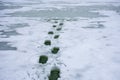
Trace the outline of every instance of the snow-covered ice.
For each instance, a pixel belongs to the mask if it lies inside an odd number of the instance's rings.
[[[69,0],[33,0],[35,1],[29,0],[0,0],[0,80],[49,80],[48,77],[52,68],[57,67],[60,69],[60,78],[57,80],[120,80],[120,68],[119,70],[120,64],[120,42],[119,44],[120,38],[120,10],[120,1],[118,0],[75,0],[77,1]],[[39,59],[40,55],[44,55],[48,56],[48,60],[46,64],[40,64]],[[59,47],[60,51],[56,54],[52,54],[50,50],[54,47]],[[52,43],[51,46],[45,46],[44,43],[45,40],[51,40]],[[59,31],[56,31],[57,28],[54,28],[53,25],[58,25],[56,26],[63,29]],[[47,33],[52,30],[55,33],[52,35]],[[59,39],[54,39],[54,35],[59,35]],[[62,28],[58,23],[63,23]]]

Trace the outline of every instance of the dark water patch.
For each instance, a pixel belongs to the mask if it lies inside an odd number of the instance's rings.
[[[9,31],[1,30],[0,31],[0,35],[5,35],[7,38],[11,36],[20,35],[19,33],[18,33],[14,30]]]
[[[9,9],[17,9],[22,7],[16,6],[0,6],[0,10]]]
[[[26,23],[18,23],[16,24],[11,24],[6,27],[8,27],[12,29],[17,28],[28,27],[30,25]]]
[[[0,26],[3,26],[1,23]]]
[[[4,5],[0,5],[0,10],[11,9],[18,9],[23,7],[21,6],[11,6],[13,5],[9,6],[11,5],[8,6]]]
[[[96,8],[96,6],[94,7],[90,6],[86,6],[82,7],[84,6],[70,7],[71,6],[67,7],[64,9],[51,8],[52,10],[49,9],[45,10],[38,10],[40,11],[36,10],[22,11],[20,11],[12,13],[7,14],[11,16],[15,16],[18,17],[16,16],[27,17],[38,17],[51,18],[55,18],[56,17],[60,18],[63,17],[61,18],[70,17],[68,18],[81,17],[93,18],[102,17],[107,17],[107,16],[103,14],[99,14],[101,13],[95,11],[94,13],[94,10],[104,9],[105,6],[101,8],[101,7]]]
[[[81,28],[88,29],[103,29],[104,27],[104,25],[101,25],[97,26],[91,26],[83,27]]]
[[[20,6],[16,5],[15,5],[9,2],[4,2],[0,1],[0,10],[9,9],[15,9],[22,8],[22,6],[18,5]]]
[[[0,42],[0,50],[17,50],[17,48],[15,47],[11,47],[9,44],[9,42]]]
[[[92,23],[88,26],[84,27],[81,28],[92,29],[104,29],[106,27],[102,24],[106,21],[98,21],[96,22],[90,22]]]

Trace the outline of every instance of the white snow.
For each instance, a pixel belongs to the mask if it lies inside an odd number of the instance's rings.
[[[18,49],[16,50],[0,50],[0,80],[48,80],[48,75],[50,74],[50,70],[54,67],[59,67],[61,71],[60,77],[59,80],[119,80],[120,78],[119,73],[120,75],[120,68],[119,70],[120,64],[120,42],[119,44],[120,38],[120,23],[119,25],[120,18],[120,14],[119,10],[118,13],[116,7],[120,6],[119,2],[117,5],[118,6],[110,5],[113,3],[104,3],[109,7],[113,6],[112,8],[114,7],[114,9],[108,9],[107,10],[104,4],[103,5],[99,2],[118,2],[120,1],[118,0],[105,0],[107,1],[99,0],[75,0],[77,1],[69,0],[43,0],[45,1],[40,1],[45,3],[47,4],[24,4],[22,8],[16,9],[8,9],[0,10],[1,14],[0,15],[1,16],[0,21],[0,42],[10,42],[11,47],[15,47]],[[69,7],[67,6],[79,8],[83,6],[86,7],[90,7],[90,12],[98,12],[98,14],[102,15],[106,15],[106,17],[101,16],[97,17],[85,17],[83,16],[75,17],[76,21],[71,21],[67,20],[63,21],[64,25],[63,26],[62,31],[58,32],[53,28],[53,24],[57,24],[58,26],[58,23],[54,23],[54,19],[53,21],[49,21],[45,20],[47,18],[35,17],[32,15],[29,17],[15,16],[16,15],[11,16],[11,15],[6,13],[13,13],[19,11],[21,12],[33,10],[35,11],[46,10],[53,10],[53,8],[61,10],[64,9],[69,9]],[[7,30],[5,31],[14,30],[20,34],[21,35],[11,35],[9,38],[1,37],[2,30]],[[47,55],[49,60],[48,60],[47,64],[43,65],[38,63],[40,54],[41,55]],[[50,50],[55,46],[61,47],[59,53],[55,55],[51,54]],[[55,40],[52,35],[48,35],[49,30],[50,31],[54,31],[56,35],[57,34],[60,35],[60,39]],[[62,4],[55,6],[55,4],[49,4],[55,1],[59,3],[59,1],[65,1],[63,2],[74,3],[72,4]],[[52,41],[52,45],[48,47],[43,44],[45,40],[49,39]],[[24,2],[24,0],[13,0],[13,2],[20,3],[25,3],[29,2],[28,0]],[[14,24],[26,24],[24,23],[28,24],[28,25],[12,28]],[[105,7],[102,8],[95,8],[96,5],[103,6]],[[81,2],[97,2],[99,3],[86,3],[82,4]],[[62,22],[60,19],[59,23]],[[3,45],[0,44],[0,46],[5,46]],[[38,1],[36,0],[35,0],[36,3]],[[5,0],[6,2],[9,0]],[[48,15],[52,15],[50,14],[48,13]],[[75,4],[78,3],[79,5]],[[65,19],[67,19],[66,16]],[[89,8],[84,8],[87,9]],[[72,20],[74,19],[73,17]]]

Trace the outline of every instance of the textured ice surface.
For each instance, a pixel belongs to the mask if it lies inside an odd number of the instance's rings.
[[[53,66],[59,68],[61,73],[59,80],[120,80],[119,74],[120,74],[120,45],[119,40],[120,42],[120,23],[119,25],[120,17],[120,4],[119,0],[105,0],[107,1],[99,0],[74,0],[76,1],[70,0],[33,0],[0,0],[0,80],[48,80],[48,77]],[[48,55],[48,60],[46,65],[39,64],[39,59],[40,55]],[[50,54],[52,47],[59,47],[60,49],[56,55]],[[59,25],[59,23],[64,23],[62,29],[58,32],[52,25]],[[45,46],[44,43],[45,40],[51,40],[51,46]],[[49,30],[55,33],[52,35],[48,35]],[[59,39],[54,39],[54,35],[59,35]],[[56,19],[59,22],[55,22]]]

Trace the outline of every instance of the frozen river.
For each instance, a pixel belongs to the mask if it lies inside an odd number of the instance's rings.
[[[120,49],[120,0],[108,0],[104,1],[100,0],[78,0],[74,1],[70,0],[33,0],[35,1],[29,0],[0,0],[0,80],[120,80]],[[45,64],[42,64],[39,57],[45,55],[48,59]],[[60,72],[53,74],[51,70],[58,69]]]

